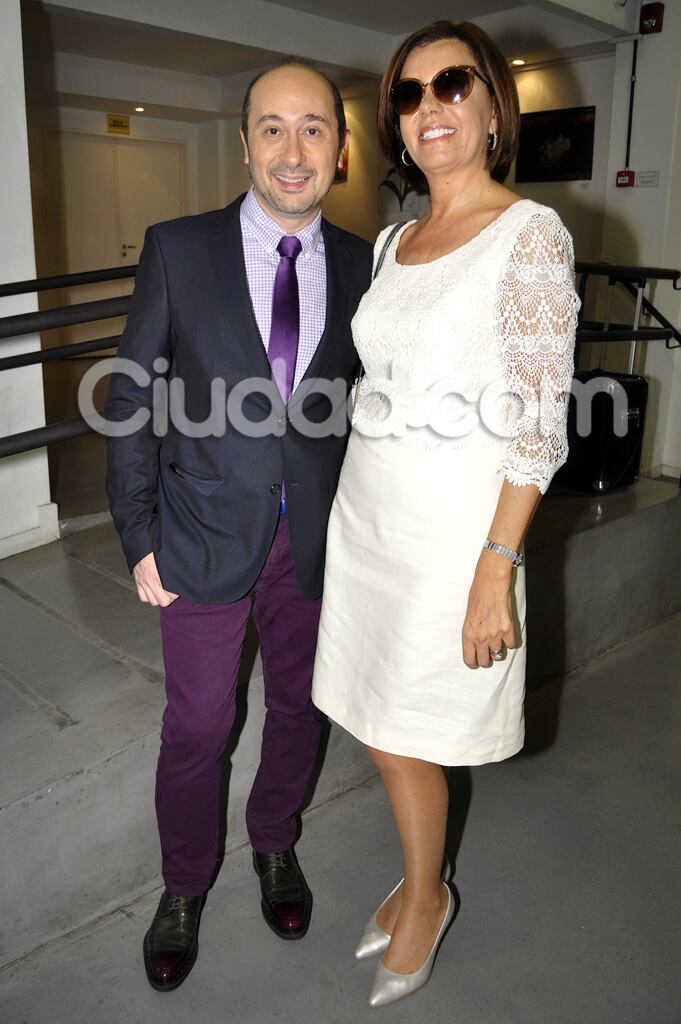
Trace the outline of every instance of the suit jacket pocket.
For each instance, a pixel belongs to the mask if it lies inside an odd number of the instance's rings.
[[[185,481],[202,494],[209,495],[213,493],[223,482],[223,478],[221,477],[203,475],[186,467],[178,465],[176,462],[170,462],[166,465],[173,475]]]

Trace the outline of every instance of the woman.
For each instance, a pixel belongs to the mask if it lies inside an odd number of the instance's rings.
[[[381,268],[353,319],[353,333],[366,373],[359,388],[350,441],[330,519],[324,596],[313,690],[316,705],[366,744],[386,786],[402,848],[405,877],[368,923],[355,955],[381,953],[369,1004],[384,1006],[427,982],[438,946],[454,912],[453,897],[441,877],[448,799],[444,766],[480,764],[509,757],[522,747],[525,661],[525,579],[520,548],[541,496],[566,456],[566,404],[571,382],[577,309],[571,238],[552,209],[519,198],[502,185],[516,152],[519,120],[517,92],[505,59],[490,38],[473,24],[439,21],[409,36],[394,55],[381,85],[377,126],[383,150],[411,184],[430,195],[431,209],[420,220],[401,226],[387,248]],[[388,228],[377,240],[377,256],[391,233]]]

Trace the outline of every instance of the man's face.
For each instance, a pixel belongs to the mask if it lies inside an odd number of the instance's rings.
[[[242,135],[245,162],[248,166],[256,195],[261,205],[281,227],[292,230],[313,219],[331,186],[339,160],[338,127],[331,90],[323,78],[306,68],[286,65],[268,73],[256,83],[251,93],[247,141]]]

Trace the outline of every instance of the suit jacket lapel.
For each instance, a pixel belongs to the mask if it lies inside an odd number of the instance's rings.
[[[244,258],[239,211],[244,196],[240,196],[234,203],[217,213],[215,229],[209,239],[210,256],[217,289],[222,305],[237,337],[244,347],[259,377],[271,378],[271,369],[252,307]]]
[[[333,225],[323,219],[322,226],[325,248],[327,287],[325,328],[316,350],[302,380],[323,376],[323,369],[345,325],[351,264],[351,258],[348,251],[339,240]]]

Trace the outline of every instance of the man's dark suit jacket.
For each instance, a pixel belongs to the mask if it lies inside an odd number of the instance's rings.
[[[127,437],[108,438],[107,494],[130,570],[148,553],[154,552],[163,588],[199,602],[219,603],[237,600],[250,591],[265,562],[278,523],[281,480],[285,479],[292,555],[301,590],[308,599],[321,596],[327,523],[347,442],[348,424],[344,415],[343,436],[310,437],[295,428],[289,419],[302,394],[297,386],[286,410],[273,385],[274,397],[250,393],[241,404],[246,420],[261,421],[273,412],[285,431],[282,436],[245,437],[227,421],[223,436],[187,437],[170,421],[165,437],[156,437],[151,423]],[[206,419],[210,408],[211,380],[217,377],[225,380],[227,397],[237,384],[255,376],[272,382],[271,370],[251,305],[243,253],[239,211],[243,195],[225,209],[158,224],[147,229],[127,324],[117,356],[138,363],[150,375],[148,385],[120,372],[113,372],[104,413],[108,420],[127,421],[139,408],[151,408],[152,382],[165,376],[184,380],[186,417],[194,422]],[[349,323],[370,282],[372,247],[365,241],[322,220],[327,272],[326,328],[303,380],[344,378],[347,395],[359,363]],[[306,396],[303,407],[307,419],[317,423],[330,415],[330,399],[319,393]],[[160,374],[153,365],[162,356],[170,367]]]

